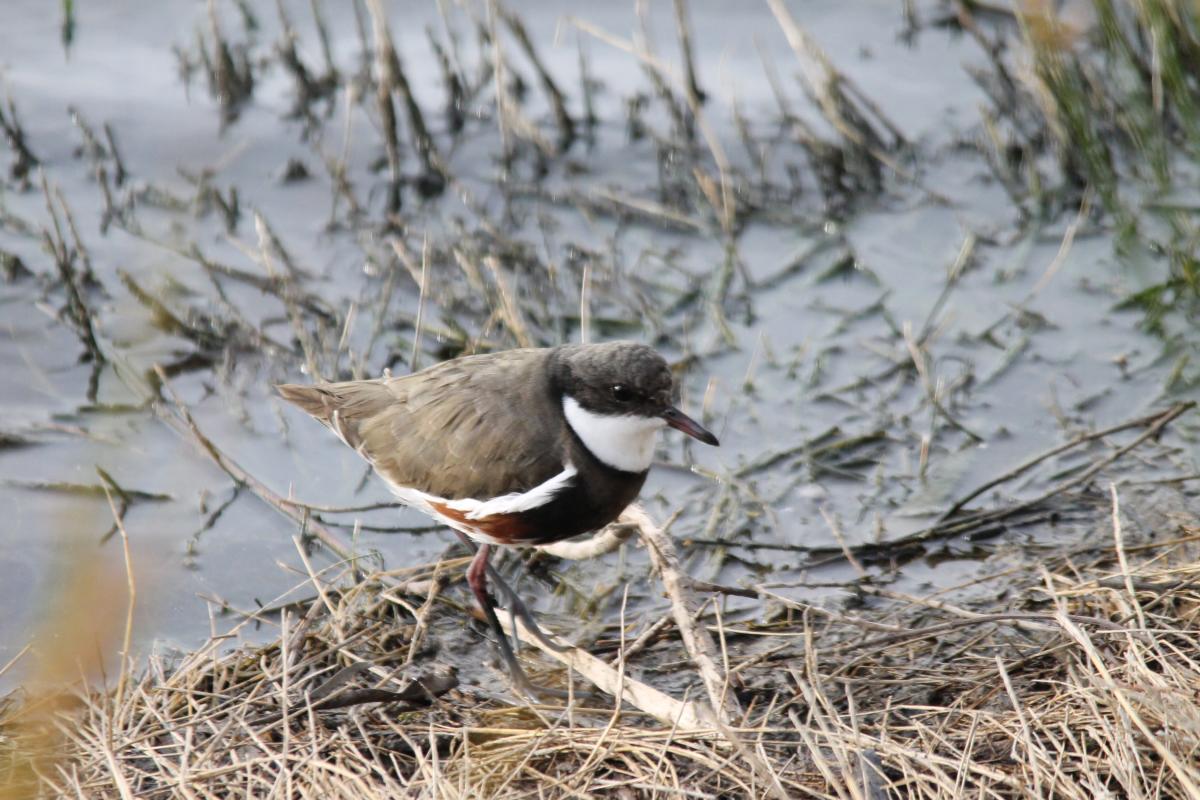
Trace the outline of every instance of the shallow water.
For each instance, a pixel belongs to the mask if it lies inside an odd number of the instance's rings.
[[[724,311],[732,341],[727,342],[702,302],[671,306],[692,284],[703,286],[724,260],[724,244],[709,224],[681,232],[534,198],[514,201],[508,216],[497,182],[500,135],[493,120],[475,116],[446,160],[473,200],[454,193],[422,205],[410,192],[401,213],[411,239],[441,243],[481,231],[475,202],[542,260],[562,267],[557,282],[514,268],[513,290],[546,310],[534,328],[542,344],[577,338],[578,287],[570,253],[592,252],[594,333],[654,340],[670,356],[701,353],[682,386],[686,408],[701,413],[723,442],[719,451],[666,437],[660,459],[688,469],[655,469],[642,498],[656,517],[686,509],[671,530],[684,542],[689,569],[699,578],[735,583],[750,577],[789,584],[799,596],[824,597],[826,583],[854,577],[844,564],[811,571],[797,551],[731,549],[731,559],[715,559],[717,539],[771,546],[837,546],[821,510],[839,522],[850,545],[918,531],[964,492],[1078,432],[1146,414],[1174,398],[1166,385],[1178,362],[1139,327],[1139,314],[1113,310],[1131,282],[1108,236],[1084,230],[1058,259],[1068,219],[1027,230],[977,152],[957,145],[978,135],[980,93],[963,67],[981,62],[972,42],[929,27],[907,44],[896,4],[794,3],[793,15],[917,146],[911,164],[920,182],[894,176],[845,221],[828,223],[798,147],[777,140],[767,156],[772,175],[800,169],[801,194],[754,216],[736,242],[749,287],[738,277]],[[3,78],[48,181],[66,197],[105,293],[92,295],[99,332],[134,372],[193,353],[194,343],[163,328],[121,282],[120,272],[177,307],[236,313],[285,348],[249,353],[172,380],[205,433],[245,469],[278,492],[318,504],[355,505],[388,499],[353,452],[270,394],[272,382],[306,379],[282,302],[253,288],[226,281],[223,302],[198,264],[174,251],[194,243],[210,258],[261,275],[254,221],[246,212],[231,235],[216,214],[138,204],[141,238],[115,227],[100,233],[103,198],[67,108],[76,108],[91,125],[111,124],[135,187],[159,187],[188,200],[195,192],[184,175],[212,171],[211,183],[261,214],[311,279],[304,284],[332,310],[364,309],[345,337],[365,368],[406,370],[412,332],[399,323],[417,313],[417,285],[401,270],[387,313],[396,317],[374,341],[368,310],[383,290],[384,241],[371,229],[329,229],[332,184],[319,156],[348,148],[350,179],[374,220],[382,215],[385,174],[368,168],[383,152],[371,119],[355,110],[345,146],[343,92],[315,137],[288,118],[293,86],[276,62],[262,74],[252,100],[228,125],[199,77],[184,85],[171,47],[191,48],[208,15],[196,2],[78,4],[74,42],[63,51],[58,20],[34,0],[10,0],[0,39]],[[78,339],[54,317],[64,298],[28,277],[0,287],[0,430],[23,438],[24,446],[0,448],[0,604],[0,666],[22,649],[65,588],[72,561],[96,559],[120,574],[120,545],[104,493],[84,495],[64,484],[102,486],[98,466],[124,488],[158,496],[132,505],[125,518],[138,588],[137,646],[194,647],[210,635],[215,602],[248,611],[303,583],[295,526],[231,480],[158,419],[112,368],[101,370],[96,404],[86,400],[89,376]],[[791,102],[819,127],[819,117],[792,81],[794,58],[767,6],[695,2],[690,6],[699,79],[711,95],[705,114],[736,167],[749,168],[729,109],[733,98],[754,131],[769,141],[779,115],[754,43],[787,81]],[[658,154],[650,140],[628,141],[623,118],[626,97],[649,88],[633,56],[580,34],[604,91],[596,97],[600,124],[593,145],[578,144],[544,181],[549,193],[614,193],[657,203]],[[543,59],[577,110],[579,78],[573,14],[624,38],[637,27],[634,10],[616,5],[515,3]],[[445,138],[442,89],[424,29],[443,30],[434,4],[390,4],[394,38],[437,138]],[[490,309],[454,303],[464,279],[453,263],[434,264],[422,363],[436,359],[450,323],[484,334]],[[355,543],[391,567],[435,561],[450,541],[444,533],[362,534]],[[972,544],[900,566],[901,586],[948,586],[986,567]],[[929,386],[941,386],[957,427],[933,415],[921,380],[893,366],[907,359],[903,330],[929,338]],[[1183,417],[1164,441],[1172,458],[1133,462],[1126,476],[1188,471],[1198,421]],[[835,430],[835,437],[868,437],[862,447],[813,460],[794,455],[740,477],[738,470]],[[328,3],[332,49],[339,68],[352,72],[360,55],[352,13]],[[48,279],[55,271],[38,238],[0,224],[0,247]],[[2,208],[36,226],[49,222],[42,193],[7,184]],[[560,569],[579,591],[613,582],[613,558]],[[649,21],[662,60],[678,63],[670,4],[660,4]],[[303,57],[316,66],[320,58],[307,3],[290,3]],[[272,4],[260,4],[254,53],[267,55],[280,27]],[[361,515],[366,524],[428,526],[419,514],[389,511]],[[1077,459],[1068,457],[1019,487],[1017,497],[1035,494]],[[977,238],[971,259],[949,291],[946,276],[968,236]],[[525,113],[552,133],[543,96],[531,84]],[[1088,525],[1070,523],[1021,531],[1037,537],[1074,537]],[[234,41],[247,37],[233,8],[217,4],[223,28]],[[293,184],[278,178],[292,157],[306,164],[313,177]],[[657,591],[637,579],[634,603],[655,603]],[[455,6],[450,22],[466,41],[466,14]],[[543,612],[566,611],[569,601],[546,597]],[[529,168],[519,166],[509,179],[529,183]],[[665,131],[661,111],[646,123]],[[20,681],[21,665],[0,681]]]

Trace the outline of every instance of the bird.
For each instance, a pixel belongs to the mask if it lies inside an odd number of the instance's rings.
[[[531,688],[497,619],[487,585],[488,574],[527,626],[549,644],[518,597],[488,564],[493,548],[542,546],[599,529],[615,520],[640,492],[653,459],[658,431],[668,426],[709,445],[719,446],[718,438],[674,405],[674,381],[667,361],[651,347],[630,340],[509,350],[458,357],[407,375],[308,385],[280,384],[278,394],[326,426],[367,461],[399,500],[449,527],[476,549],[466,579],[493,632],[514,683],[523,690]]]

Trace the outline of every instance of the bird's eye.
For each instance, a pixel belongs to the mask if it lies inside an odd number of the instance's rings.
[[[622,403],[631,401],[634,396],[632,391],[626,387],[620,384],[612,386],[611,391],[613,396],[617,401]]]

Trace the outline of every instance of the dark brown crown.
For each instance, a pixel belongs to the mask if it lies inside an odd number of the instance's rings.
[[[619,341],[600,344],[568,345],[556,348],[551,360],[551,368],[557,388],[565,395],[573,398],[585,409],[602,415],[634,415],[657,418],[671,405],[673,380],[668,364],[658,353],[648,346],[632,342]]]

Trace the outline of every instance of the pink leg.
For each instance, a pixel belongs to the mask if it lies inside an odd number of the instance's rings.
[[[467,581],[482,610],[492,608],[492,602],[487,590],[487,570],[490,554],[490,545],[482,544],[478,549],[467,571]]]
[[[468,582],[481,608],[487,615],[487,609],[496,607],[491,601],[487,591],[487,580],[489,575],[494,583],[508,599],[511,608],[535,637],[546,647],[557,652],[567,652],[573,646],[559,644],[545,634],[521,599],[490,565],[489,561],[491,545],[483,544],[478,547],[474,560],[469,567],[467,575]],[[461,533],[459,538],[471,546],[475,546],[474,542]]]
[[[487,589],[487,576],[491,546],[483,543],[478,549],[467,571],[467,581],[497,640],[498,647],[515,686],[520,690],[532,696],[536,696],[536,689],[521,668],[506,634],[500,624],[491,598]]]

